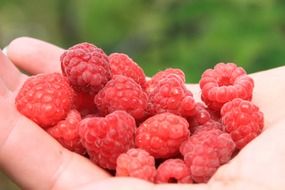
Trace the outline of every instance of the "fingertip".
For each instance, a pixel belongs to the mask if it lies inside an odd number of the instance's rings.
[[[36,39],[29,37],[20,37],[13,40],[6,48],[6,52],[10,60],[17,66],[27,72],[32,74],[45,73],[56,72],[60,72],[60,56],[64,51],[64,49],[49,43]]]

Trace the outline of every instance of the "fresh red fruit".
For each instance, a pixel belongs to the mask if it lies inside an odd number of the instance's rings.
[[[217,153],[215,149],[211,146],[209,146],[205,144],[196,144],[195,146],[191,146],[187,151],[183,152],[184,159],[185,163],[189,168],[192,176],[193,181],[197,183],[204,183],[208,182],[208,181],[216,171],[220,165],[219,158]]]
[[[83,155],[86,151],[84,147],[82,146],[81,141],[79,135],[79,129],[78,129],[81,118],[80,113],[76,110],[71,110],[65,119],[59,122],[53,127],[47,129],[47,132],[54,138],[59,142],[66,148],[72,151]]]
[[[123,110],[127,112],[132,115],[136,119],[143,119],[146,115],[146,110],[148,101],[148,97],[139,84],[138,84],[132,79],[128,77],[121,75],[115,75],[106,85],[95,97],[95,103],[98,109],[102,114],[106,114],[111,113],[116,110]]]
[[[108,57],[103,50],[99,48],[92,44],[84,42],[86,43],[80,43],[75,45],[67,50],[62,54],[60,58],[62,71],[65,76],[66,76],[73,87],[78,91],[93,94],[97,93],[101,89],[102,89],[107,82],[111,79],[111,71],[109,62]]]
[[[224,131],[224,126],[220,122],[210,119],[210,120],[203,124],[197,126],[191,127],[191,131],[192,133],[196,133],[202,131],[209,131],[213,129],[217,129],[223,131]]]
[[[254,84],[253,79],[247,75],[244,69],[232,63],[219,63],[212,69],[207,69],[202,75],[200,82],[199,82],[202,92],[201,99],[206,103],[208,107],[214,110],[220,110],[223,104],[236,98],[241,98],[247,100],[251,100]]]
[[[148,112],[151,116],[159,113],[168,112],[183,116],[188,117],[193,115],[195,111],[195,102],[191,92],[186,89],[185,85],[181,82],[181,78],[177,75],[170,75],[167,77],[165,77],[151,85],[151,89],[145,90],[148,92],[149,98]]]
[[[237,148],[241,149],[253,139],[261,133],[264,126],[264,118],[263,114],[255,104],[249,101],[244,100],[237,98],[225,104],[224,105],[221,110],[222,122],[225,126],[225,130],[229,133],[236,144]]]
[[[214,149],[217,153],[217,155],[219,159],[220,164],[223,164],[229,161],[235,149],[235,144],[230,135],[229,134],[218,129],[212,128],[214,129],[196,131],[187,141],[183,142],[183,143],[180,148],[180,152],[184,155],[190,152],[195,148],[192,147],[194,147],[201,144],[207,146],[214,148]]]
[[[147,87],[146,89],[148,93],[152,92],[155,87],[159,81],[165,78],[168,78],[169,76],[173,76],[173,75],[180,79],[181,84],[184,84],[185,82],[185,76],[184,72],[180,69],[173,68],[169,68],[162,71],[160,71],[153,76],[148,82],[147,80]]]
[[[125,176],[134,177],[146,180],[154,183],[154,179],[156,175],[155,161],[153,155],[152,157],[149,153],[142,149],[132,148],[133,149],[129,149],[126,153],[122,153],[118,158],[117,161],[116,172],[116,176]]]
[[[179,152],[179,148],[182,142],[183,142],[188,138],[190,134],[189,127],[187,120],[180,116],[170,113],[162,113],[151,117],[146,120],[137,128],[135,140],[136,146],[147,151],[156,158],[169,158],[178,154]]]
[[[188,121],[191,127],[191,129],[196,126],[198,126],[204,124],[210,120],[211,119],[211,115],[210,114],[206,108],[205,105],[199,102],[197,102],[195,106],[195,110],[194,111],[193,116],[187,118]]]
[[[113,53],[109,55],[109,59],[112,75],[123,75],[131,78],[136,82],[141,85],[142,88],[145,88],[146,83],[145,74],[142,68],[134,61],[127,55],[123,53]]]
[[[77,109],[83,117],[84,116],[89,114],[93,114],[97,112],[97,110],[96,106],[94,102],[94,95],[88,94],[90,93],[79,92],[75,92],[74,103],[75,109]]]
[[[157,170],[157,173],[155,181],[157,183],[192,183],[191,173],[189,167],[185,164],[183,160],[179,159],[169,159],[160,164]]]
[[[125,111],[115,111],[105,117],[92,117],[84,119],[80,122],[79,129],[79,134],[81,138],[81,142],[86,149],[88,154],[93,162],[103,168],[110,169],[116,169],[116,161],[118,156],[134,146],[134,139],[136,124],[134,118]]]
[[[66,78],[59,73],[53,73],[49,74],[41,74],[30,77],[25,82],[17,95],[15,103],[18,111],[42,127],[47,128],[52,126],[56,124],[65,118],[67,114],[73,106],[74,91],[69,84]]]

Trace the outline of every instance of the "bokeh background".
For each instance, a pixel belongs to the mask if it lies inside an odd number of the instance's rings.
[[[29,36],[41,39],[65,48],[69,47],[79,42],[87,41],[95,44],[105,50],[107,54],[114,52],[122,52],[127,54],[143,67],[147,75],[151,76],[158,71],[170,67],[181,68],[187,76],[187,82],[198,82],[201,74],[207,68],[212,67],[219,62],[234,62],[243,67],[250,73],[284,65],[285,55],[285,0],[154,0],[60,0],[0,0],[0,47],[4,47],[14,38],[22,36]],[[18,189],[0,171],[0,189]]]

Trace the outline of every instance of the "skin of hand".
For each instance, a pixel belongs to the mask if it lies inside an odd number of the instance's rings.
[[[23,189],[63,190],[80,189],[84,190],[95,189],[105,190],[109,189],[124,190],[132,189],[141,190],[216,190],[231,189],[242,190],[246,189],[261,190],[266,189],[283,190],[285,186],[285,111],[285,101],[284,97],[285,91],[285,66],[252,74],[255,84],[253,102],[259,106],[265,117],[265,127],[263,132],[240,151],[238,155],[228,163],[220,167],[215,174],[207,184],[168,184],[156,185],[142,180],[131,178],[113,177],[83,157],[65,149],[38,126],[27,118],[18,113],[14,105],[14,99],[20,87],[28,76],[19,71],[18,68],[28,73],[34,74],[60,71],[59,57],[63,53],[63,49],[42,41],[26,37],[22,37],[11,42],[7,50],[7,57],[0,50],[0,164],[0,168],[16,183]],[[199,100],[200,92],[197,84],[188,84],[188,88],[193,92],[195,98]]]

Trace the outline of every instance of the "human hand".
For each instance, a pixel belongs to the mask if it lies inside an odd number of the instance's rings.
[[[285,85],[281,85],[285,79],[285,67],[278,68],[262,72],[256,73],[251,75],[255,81],[255,85],[253,98],[253,102],[258,105],[265,116],[265,128],[263,133],[251,142],[230,162],[219,168],[208,184],[197,184],[184,185],[176,184],[154,185],[148,182],[142,180],[131,178],[114,178],[110,176],[103,170],[93,164],[86,159],[65,149],[34,123],[17,112],[14,105],[14,99],[19,88],[27,76],[19,72],[13,64],[0,52],[0,127],[1,131],[0,136],[0,167],[21,187],[25,189],[121,189],[169,190],[173,189],[177,190],[190,189],[198,190],[217,189],[281,189],[285,186],[284,177],[285,163],[284,165],[285,153],[285,113],[284,109],[285,103],[283,96],[285,93]],[[30,38],[20,38],[15,40],[9,45],[8,52],[8,57],[13,63],[24,71],[34,74],[48,72],[60,71],[59,57],[64,50],[50,44]],[[199,99],[199,89],[198,85],[188,85],[196,98]]]

